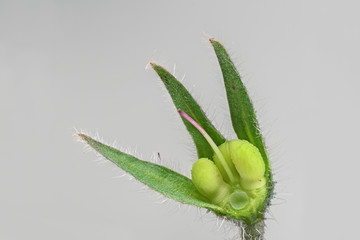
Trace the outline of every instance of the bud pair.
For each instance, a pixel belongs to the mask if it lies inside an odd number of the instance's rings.
[[[221,174],[214,162],[206,158],[201,158],[194,163],[191,172],[192,176],[192,180],[195,186],[201,194],[205,196],[213,202],[213,203],[220,204],[226,200],[230,193],[231,188],[229,184],[225,183]]]
[[[265,171],[265,165],[259,150],[252,144],[245,140],[234,140],[225,142],[218,147],[211,138],[201,126],[183,111],[179,109],[179,113],[195,127],[196,127],[208,142],[212,148],[214,152],[213,162],[207,158],[201,158],[194,164],[191,172],[192,176],[192,180],[195,186],[201,194],[205,196],[214,203],[219,205],[229,203],[235,209],[242,209],[248,202],[248,194],[244,191],[250,191],[264,186],[266,182],[264,175]]]

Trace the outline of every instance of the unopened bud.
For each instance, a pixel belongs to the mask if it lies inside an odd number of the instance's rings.
[[[218,204],[222,202],[229,196],[230,190],[230,186],[224,182],[219,170],[214,163],[210,160],[206,158],[201,158],[193,164],[191,172],[192,176],[192,180],[195,186],[201,194],[205,196],[214,203]]]
[[[243,188],[250,190],[258,188],[264,186],[266,182],[264,175],[265,171],[265,164],[261,155],[257,147],[245,140],[231,140],[230,143],[230,148],[231,158],[237,170],[240,175],[240,182]]]

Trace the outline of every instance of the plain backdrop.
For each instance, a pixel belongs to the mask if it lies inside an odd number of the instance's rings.
[[[211,240],[232,238],[228,226],[221,226],[213,215],[193,207],[181,206],[173,201],[166,201],[129,178],[113,165],[98,159],[93,153],[86,153],[73,136],[75,128],[102,137],[106,142],[135,151],[145,160],[153,160],[153,154],[161,153],[161,163],[189,176],[192,163],[196,160],[195,149],[168,95],[157,76],[151,69],[145,70],[147,63],[152,60],[162,64],[178,77],[197,99],[217,127],[230,139],[235,137],[231,125],[221,73],[214,54],[207,39],[213,36],[225,45],[238,67],[255,105],[269,151],[277,184],[275,198],[268,214],[266,238],[270,240],[334,239],[354,239],[358,236],[359,194],[359,156],[360,28],[359,1],[297,1],[281,0],[265,1],[157,1],[12,1],[0,0],[0,239],[8,240],[33,239],[128,239],[135,240],[152,239],[163,240],[204,239]]]

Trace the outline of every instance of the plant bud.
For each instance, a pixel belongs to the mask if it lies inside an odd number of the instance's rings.
[[[206,158],[201,158],[193,164],[191,172],[192,176],[192,180],[195,186],[201,194],[205,196],[214,203],[218,204],[222,202],[229,196],[230,190],[230,186],[224,182],[219,170],[214,163],[210,160]]]
[[[237,181],[238,182],[240,177],[232,161],[230,151],[230,146],[229,141],[226,141],[218,147],[223,156],[226,161],[226,163],[230,169],[233,175]],[[221,174],[225,182],[231,184],[231,182],[225,170],[223,165],[221,163],[217,154],[214,154],[213,159]]]
[[[257,147],[245,140],[231,140],[230,143],[230,150],[231,158],[237,170],[240,175],[240,182],[242,187],[248,190],[256,189],[265,185],[266,181],[264,176],[265,170],[265,165],[262,157]]]

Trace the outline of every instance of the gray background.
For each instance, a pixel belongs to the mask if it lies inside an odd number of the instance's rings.
[[[214,240],[232,236],[225,225],[220,230],[215,217],[193,207],[180,206],[172,201],[163,203],[162,198],[125,177],[121,178],[122,172],[109,163],[99,162],[93,153],[84,153],[82,145],[73,139],[74,127],[99,135],[110,143],[117,139],[117,145],[138,151],[145,160],[150,160],[153,153],[161,152],[163,164],[188,175],[196,157],[191,141],[160,81],[152,70],[144,71],[146,64],[152,59],[162,64],[172,71],[176,63],[176,75],[188,87],[220,129],[230,138],[234,137],[230,123],[221,74],[207,37],[212,36],[224,43],[238,66],[255,104],[269,150],[277,182],[277,196],[269,214],[267,239],[353,239],[358,236],[359,192],[359,94],[360,18],[358,1],[127,1],[2,1],[0,3],[0,84],[0,239],[203,239]]]

